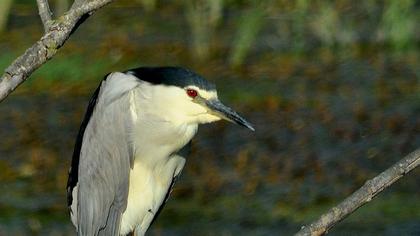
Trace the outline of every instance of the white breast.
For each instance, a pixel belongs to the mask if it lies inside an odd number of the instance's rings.
[[[120,234],[124,235],[136,229],[136,235],[143,235],[147,230],[157,211],[163,202],[168,191],[173,178],[179,174],[185,164],[185,160],[183,157],[173,154],[191,140],[197,130],[197,125],[180,124],[176,124],[159,119],[155,117],[147,117],[150,115],[140,112],[146,105],[144,99],[138,98],[144,95],[139,94],[139,90],[134,90],[130,92],[132,104],[129,110],[135,121],[132,139],[135,155],[134,165],[130,173],[130,181],[127,207],[122,217]]]
[[[150,169],[140,161],[136,162],[133,169],[130,174],[130,183],[128,200],[127,204],[127,208],[122,217],[121,228],[120,234],[124,236],[135,229],[137,235],[143,235],[148,228],[160,206],[162,204],[171,184],[173,177],[177,175],[182,169],[185,163],[185,159],[179,156],[171,156],[165,165],[160,166],[152,170]]]

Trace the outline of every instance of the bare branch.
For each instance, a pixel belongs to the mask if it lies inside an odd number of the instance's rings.
[[[74,0],[74,1],[71,8],[74,8],[72,9],[80,7],[86,0]]]
[[[373,199],[379,193],[391,185],[403,176],[417,167],[420,163],[420,148],[411,153],[388,169],[372,179],[367,181],[364,185],[338,205],[334,207],[320,217],[320,218],[309,225],[303,227],[295,236],[312,235],[310,236],[321,235],[327,233],[329,229],[356,210]]]
[[[52,13],[50,10],[48,0],[37,0],[37,3],[40,17],[44,27],[44,31],[47,32],[48,32],[52,22]]]
[[[51,22],[46,33],[34,44],[20,56],[6,69],[4,74],[0,78],[0,102],[2,101],[32,74],[37,69],[43,64],[54,56],[57,51],[77,28],[83,20],[84,20],[96,10],[112,2],[114,0],[95,0],[87,1],[77,0],[78,4],[73,6],[70,10],[56,20]],[[38,0],[38,4],[47,2],[42,0]]]

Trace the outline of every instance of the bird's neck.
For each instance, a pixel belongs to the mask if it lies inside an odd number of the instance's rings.
[[[147,159],[152,163],[165,160],[169,158],[169,156],[175,153],[188,143],[197,132],[198,125],[181,122],[177,122],[169,121],[155,114],[151,113],[142,112],[147,104],[142,104],[141,100],[136,97],[134,92],[130,100],[130,111],[133,123],[133,131],[131,135],[131,139],[133,143],[136,159]]]
[[[162,162],[166,162],[169,160],[170,156],[177,152],[189,142],[195,134],[197,130],[197,125],[189,125],[175,126],[171,123],[167,122],[151,122],[147,124],[138,122],[133,132],[132,137],[135,149],[135,159],[144,161],[152,165],[156,165]]]

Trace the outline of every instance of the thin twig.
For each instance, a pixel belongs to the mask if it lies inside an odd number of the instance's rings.
[[[52,13],[49,6],[48,0],[37,0],[37,3],[40,17],[44,27],[44,31],[47,32],[48,32],[52,23]]]
[[[299,232],[294,236],[312,235],[310,236],[322,235],[328,232],[328,230],[360,207],[373,199],[378,194],[391,185],[403,176],[417,167],[420,163],[420,147],[414,151],[388,169],[372,179],[367,181],[363,186],[339,204],[331,209],[314,222],[306,226],[303,226]]]
[[[56,54],[58,49],[63,45],[72,33],[76,30],[80,23],[93,13],[96,10],[112,2],[114,0],[76,0],[74,6],[61,17],[54,21],[48,20],[52,16],[40,12],[48,12],[50,11],[40,9],[46,9],[47,5],[42,5],[48,3],[44,0],[37,0],[42,21],[51,22],[45,34],[34,44],[29,48],[10,65],[6,69],[4,74],[0,78],[0,102],[2,101],[30,76],[33,72],[50,59]],[[43,17],[48,15],[48,17]]]

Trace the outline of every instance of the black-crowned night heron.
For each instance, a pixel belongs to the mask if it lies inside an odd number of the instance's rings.
[[[76,141],[67,187],[68,203],[72,221],[79,235],[87,236],[100,235],[124,235],[132,233],[143,236],[162,208],[169,195],[174,183],[184,166],[185,160],[181,153],[196,133],[199,124],[208,123],[224,119],[254,130],[250,123],[218,100],[215,86],[192,71],[178,67],[145,67],[121,72],[115,72],[106,76],[91,98]]]

